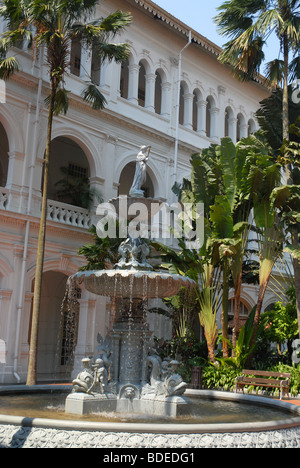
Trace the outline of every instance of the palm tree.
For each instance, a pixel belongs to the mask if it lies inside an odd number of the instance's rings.
[[[16,57],[7,55],[8,50],[20,40],[26,40],[29,48],[46,50],[50,81],[50,94],[47,100],[49,108],[48,116],[47,139],[44,164],[43,179],[43,193],[37,256],[31,332],[27,385],[36,384],[37,344],[39,315],[45,244],[48,176],[53,118],[61,112],[66,113],[68,108],[68,93],[65,87],[64,79],[69,69],[70,52],[72,40],[79,40],[87,47],[93,46],[99,55],[99,59],[121,62],[127,59],[129,52],[128,44],[115,44],[110,41],[129,24],[131,19],[129,13],[115,12],[106,18],[102,18],[91,21],[97,5],[98,0],[33,0],[3,0],[0,15],[7,21],[9,30],[3,33],[0,42],[0,79],[8,80],[19,68]],[[91,105],[93,109],[102,110],[107,102],[97,87],[90,82],[82,92],[82,98]]]
[[[263,50],[271,34],[275,34],[278,39],[281,56],[268,63],[266,67],[266,77],[271,85],[283,83],[283,140],[289,140],[288,81],[292,82],[298,77],[300,57],[299,51],[300,43],[300,0],[228,0],[218,8],[219,12],[215,19],[221,33],[231,39],[225,44],[224,49],[218,59],[223,63],[229,63],[233,68],[234,74],[243,80],[255,79],[265,56]]]
[[[292,182],[286,184],[274,191],[273,196],[275,207],[280,210],[279,214],[281,221],[281,226],[284,233],[290,232],[291,237],[287,241],[286,251],[291,255],[293,264],[296,294],[296,300],[299,328],[300,331],[300,268],[299,241],[300,231],[299,224],[300,216],[299,212],[300,202],[300,171],[299,164],[300,142],[300,103],[293,102],[291,94],[293,90],[289,87],[290,98],[289,103],[290,127],[290,142],[282,147],[282,90],[276,89],[269,98],[262,101],[260,109],[257,112],[257,117],[264,134],[273,150],[276,157],[283,166],[290,165],[291,167]]]

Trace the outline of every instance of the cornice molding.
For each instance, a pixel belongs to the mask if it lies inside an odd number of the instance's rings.
[[[160,7],[150,0],[130,0],[142,7],[150,13],[156,18],[164,22],[168,25],[173,28],[187,37],[189,36],[189,31],[193,32],[192,33],[192,38],[193,42],[199,45],[217,57],[221,53],[222,49],[214,43],[196,31],[189,27],[184,23]]]

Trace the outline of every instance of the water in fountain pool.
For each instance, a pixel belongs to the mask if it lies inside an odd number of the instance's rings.
[[[111,412],[94,413],[87,415],[74,415],[65,413],[65,393],[52,394],[37,393],[28,395],[22,394],[6,395],[2,395],[0,401],[0,414],[5,415],[26,417],[29,418],[39,418],[65,420],[97,422],[125,422],[130,423],[137,422],[141,423],[182,424],[225,424],[246,423],[272,421],[277,421],[294,417],[296,416],[284,409],[275,409],[270,407],[231,401],[225,401],[203,398],[190,398],[190,404],[181,408],[179,414],[176,418],[158,417],[148,414],[126,414]]]

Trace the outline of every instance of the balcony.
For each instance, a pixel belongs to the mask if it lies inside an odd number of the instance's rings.
[[[88,230],[92,225],[91,217],[89,211],[85,209],[71,205],[55,201],[48,200],[47,205],[47,220],[74,227],[81,228]]]

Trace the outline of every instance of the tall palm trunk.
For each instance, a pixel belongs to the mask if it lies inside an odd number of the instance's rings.
[[[286,34],[283,39],[284,47],[284,78],[283,101],[283,140],[289,140],[289,114],[288,91],[288,60],[289,54],[288,39]],[[295,286],[296,296],[296,302],[298,322],[299,332],[300,334],[300,264],[298,258],[293,258],[292,260],[294,271]],[[299,246],[297,227],[292,226],[290,230],[291,236],[292,245],[298,248]],[[286,174],[287,184],[293,184],[294,182],[292,173],[292,169],[290,163],[286,167]]]
[[[241,298],[242,276],[242,270],[239,274],[235,284],[235,290],[234,311],[234,325],[232,337],[232,342],[233,350],[235,349],[237,342],[240,330],[240,320]]]
[[[284,64],[283,93],[283,140],[288,142],[289,138],[289,113],[288,90],[288,84],[289,62],[289,43],[287,34],[285,33],[283,37]],[[288,175],[289,173],[289,167],[288,169]],[[289,175],[287,178],[289,179]]]
[[[223,287],[222,310],[222,335],[225,339],[222,344],[223,346],[223,357],[229,357],[229,353],[228,342],[225,340],[228,340],[228,311],[229,289],[229,269],[228,260],[226,257],[224,261],[223,276]]]
[[[47,202],[48,180],[50,157],[50,153],[52,130],[54,107],[56,92],[56,87],[52,87],[51,92],[48,119],[47,140],[44,164],[44,172],[42,202],[41,216],[38,241],[37,256],[33,303],[32,318],[30,341],[29,361],[27,379],[26,385],[36,385],[37,373],[37,360],[38,338],[39,315],[41,298],[42,279],[43,271],[45,245],[46,229]]]
[[[299,333],[300,335],[300,263],[298,259],[297,258],[293,258],[294,277],[295,283],[296,300],[296,304],[298,323]],[[291,238],[292,244],[298,247],[299,247],[299,243],[298,236],[297,228],[293,228],[292,230],[291,228]]]

